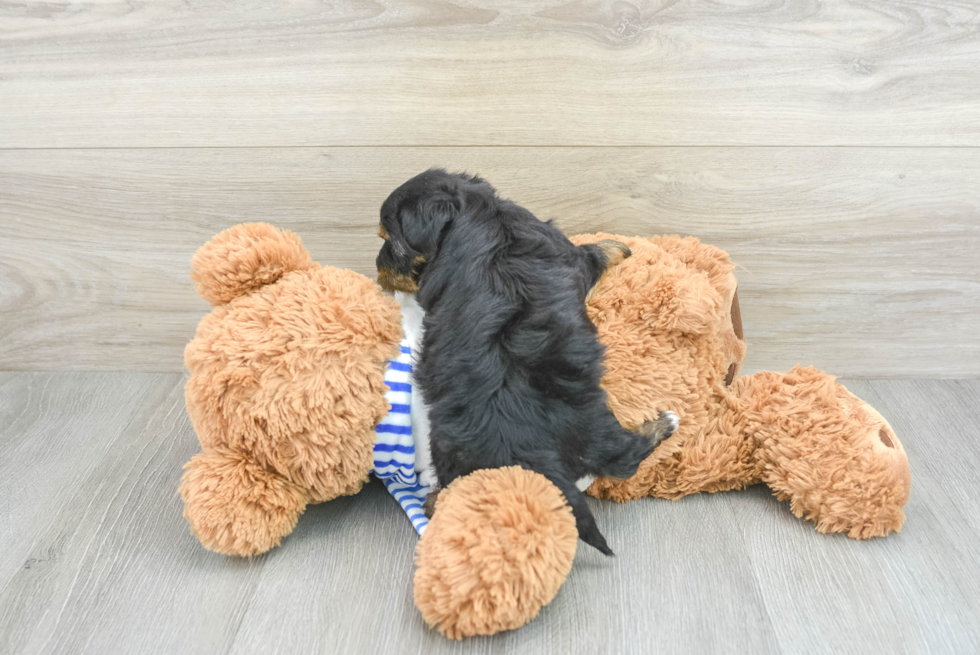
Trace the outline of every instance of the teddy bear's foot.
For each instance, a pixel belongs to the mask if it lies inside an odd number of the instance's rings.
[[[553,599],[572,566],[578,539],[575,518],[560,491],[543,475],[516,466],[480,470],[456,480],[440,493],[439,506],[417,546],[414,597],[425,621],[448,637],[456,639],[476,635],[486,635],[520,627],[536,616],[540,609]]]
[[[787,373],[761,371],[738,381],[736,388],[747,407],[748,430],[755,435],[757,457],[766,462],[761,475],[779,500],[788,500],[793,514],[815,523],[818,531],[825,533],[843,532],[852,538],[861,539],[882,536],[899,531],[905,518],[903,508],[909,497],[911,477],[907,455],[893,428],[876,409],[850,392],[832,376],[814,368],[797,366]]]
[[[259,554],[279,545],[281,539],[292,531],[308,500],[303,490],[291,482],[267,470],[240,453],[223,449],[216,449],[196,455],[186,466],[180,489],[185,505],[184,515],[190,524],[192,531],[206,548],[222,554],[248,556]]]

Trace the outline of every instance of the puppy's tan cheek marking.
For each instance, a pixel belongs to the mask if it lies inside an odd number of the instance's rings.
[[[415,281],[409,276],[402,275],[389,268],[384,267],[378,269],[378,282],[381,287],[388,291],[401,291],[410,293],[414,293],[418,291],[418,287]]]
[[[389,234],[384,227],[383,224],[379,224],[378,229],[378,233],[379,237],[386,241],[390,239],[390,235]]]

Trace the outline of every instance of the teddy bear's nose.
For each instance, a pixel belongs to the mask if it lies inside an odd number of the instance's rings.
[[[886,447],[893,448],[895,447],[894,442],[889,434],[888,427],[882,427],[879,431],[878,436],[880,440]]]

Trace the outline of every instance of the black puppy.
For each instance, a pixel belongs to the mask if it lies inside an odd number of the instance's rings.
[[[421,351],[413,373],[429,409],[431,456],[439,485],[445,487],[454,479],[478,469],[517,465],[544,475],[560,489],[574,512],[580,539],[608,555],[612,553],[575,481],[588,476],[631,477],[657,444],[676,429],[676,417],[667,411],[635,433],[622,427],[607,406],[606,393],[600,387],[603,351],[585,309],[585,297],[607,267],[630,255],[627,246],[614,240],[576,248],[557,228],[514,203],[498,197],[493,187],[478,177],[432,169],[407,181],[382,203],[380,234],[385,240],[377,259],[380,284],[390,290],[417,291],[416,299],[425,311]]]

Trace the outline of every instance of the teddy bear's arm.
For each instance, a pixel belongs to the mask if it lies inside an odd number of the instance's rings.
[[[187,463],[180,487],[180,492],[185,504],[184,513],[193,533],[206,548],[222,554],[249,556],[259,554],[279,545],[281,539],[292,531],[309,501],[308,496],[300,487],[251,460],[243,453],[221,448],[209,450],[195,456]]]

